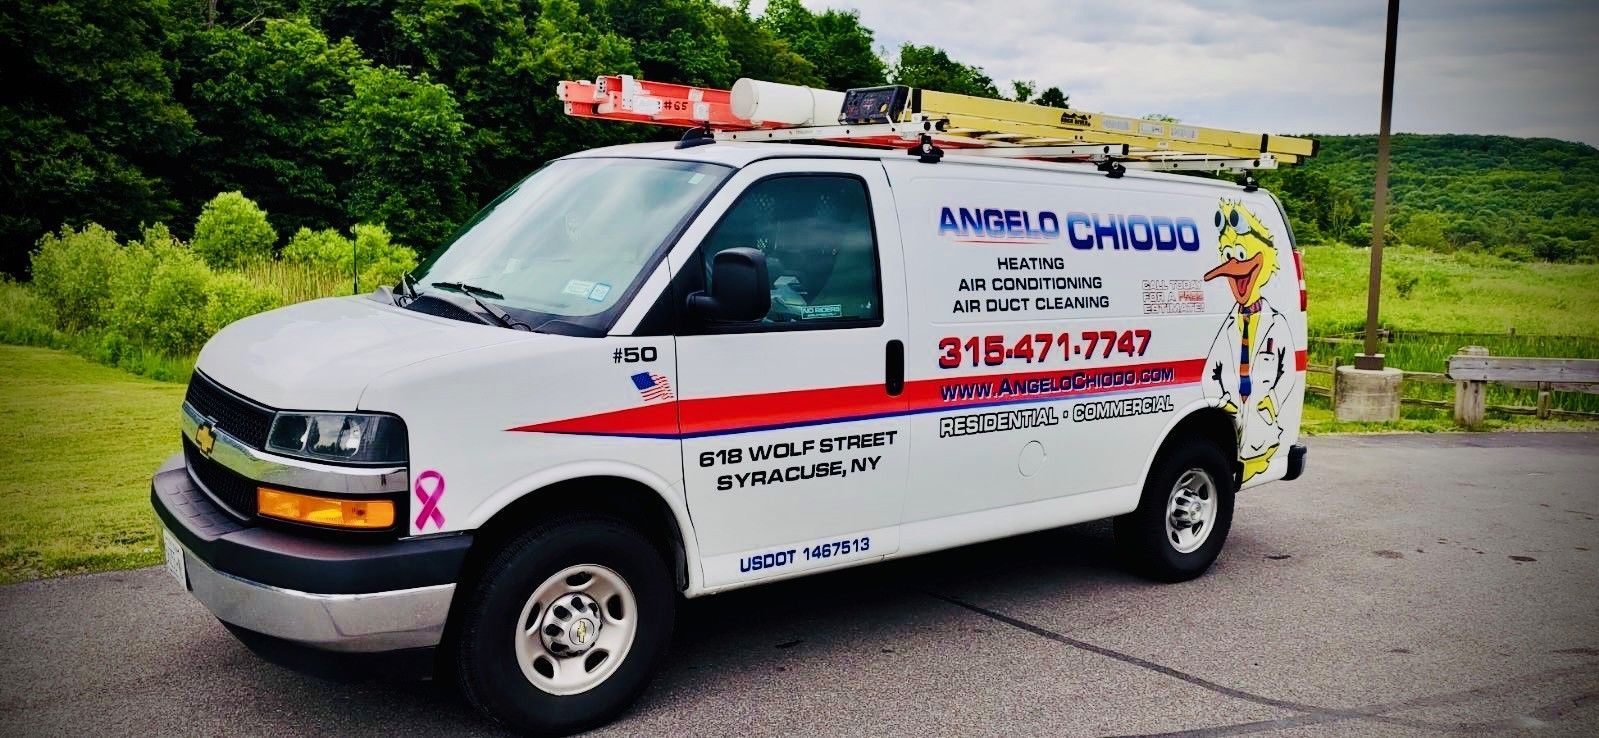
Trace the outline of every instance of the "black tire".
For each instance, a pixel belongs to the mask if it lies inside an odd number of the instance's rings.
[[[585,516],[557,519],[517,537],[489,562],[456,615],[461,620],[453,646],[453,673],[466,700],[493,720],[520,732],[537,735],[562,735],[585,730],[611,721],[631,705],[648,684],[666,654],[674,626],[677,594],[669,570],[656,548],[640,534],[617,519]],[[541,583],[567,567],[582,564],[597,564],[620,574],[634,594],[638,615],[637,632],[620,666],[606,680],[584,692],[563,696],[544,691],[525,676],[515,654],[514,637],[523,606]]]
[[[1196,439],[1186,443],[1180,442],[1163,450],[1156,459],[1142,491],[1138,509],[1115,519],[1115,537],[1124,560],[1133,572],[1158,581],[1177,582],[1191,580],[1204,574],[1217,558],[1225,543],[1233,517],[1236,478],[1224,453],[1212,443]],[[1213,479],[1216,498],[1216,515],[1209,534],[1198,548],[1186,553],[1179,551],[1167,534],[1167,507],[1178,480],[1189,470],[1203,470]]]

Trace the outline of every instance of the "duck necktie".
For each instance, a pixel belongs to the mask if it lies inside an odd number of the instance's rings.
[[[1239,383],[1238,392],[1242,402],[1246,402],[1252,393],[1252,384],[1250,374],[1251,342],[1251,319],[1260,312],[1263,305],[1263,298],[1250,305],[1240,307],[1238,315],[1241,327],[1240,351],[1238,369]]]

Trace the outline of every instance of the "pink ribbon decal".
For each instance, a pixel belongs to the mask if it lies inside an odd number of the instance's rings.
[[[422,507],[415,521],[415,525],[419,531],[425,529],[427,522],[431,521],[441,530],[446,522],[444,516],[437,506],[445,490],[445,481],[442,475],[434,470],[428,470],[418,474],[414,488],[414,492]],[[428,489],[427,481],[433,482],[432,489]]]

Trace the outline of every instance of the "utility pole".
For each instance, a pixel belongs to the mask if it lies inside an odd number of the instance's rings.
[[[1396,44],[1400,0],[1389,0],[1388,6],[1380,125],[1376,168],[1367,308],[1364,341],[1364,352],[1355,356],[1355,368],[1363,370],[1382,370],[1384,366],[1384,355],[1378,352],[1377,324],[1379,312],[1382,259],[1387,212],[1390,139]]]

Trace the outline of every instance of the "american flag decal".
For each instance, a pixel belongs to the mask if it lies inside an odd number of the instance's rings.
[[[644,401],[669,400],[674,399],[674,395],[668,379],[662,375],[644,372],[631,375],[631,380]]]

